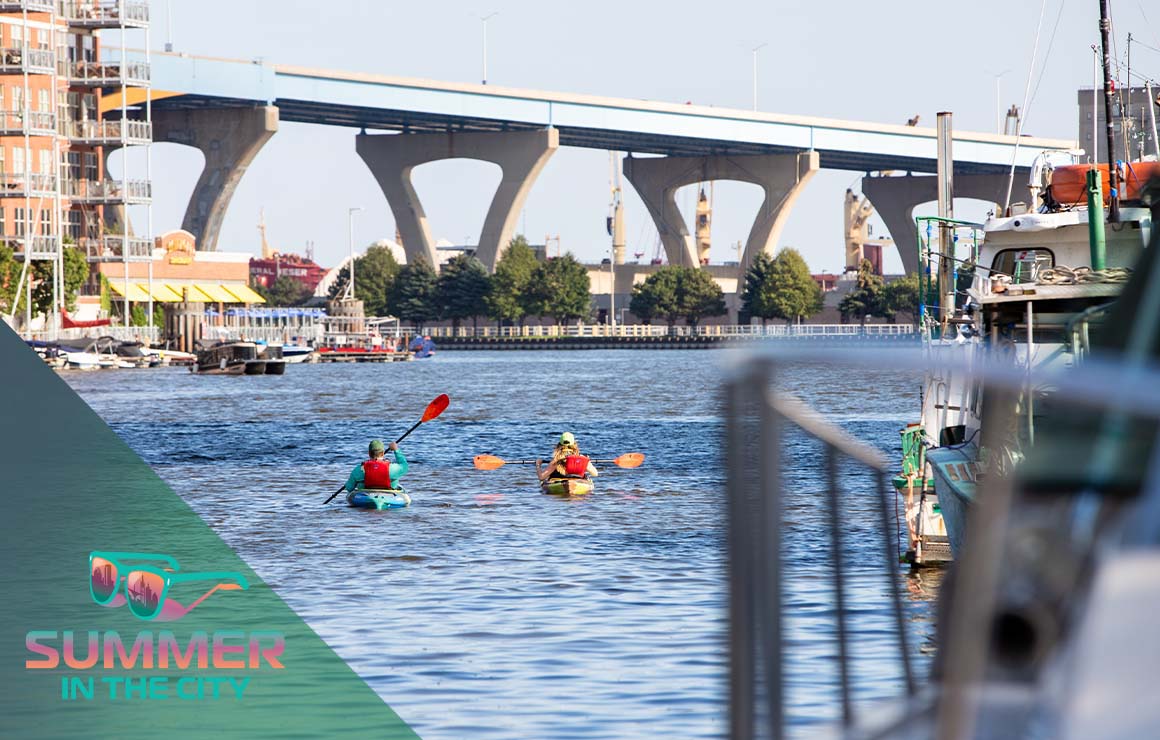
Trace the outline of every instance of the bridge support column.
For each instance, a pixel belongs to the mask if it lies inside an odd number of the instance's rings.
[[[422,164],[451,158],[470,158],[494,163],[502,169],[502,178],[490,205],[477,246],[476,257],[492,271],[513,236],[519,214],[538,175],[559,145],[559,134],[555,128],[541,130],[512,132],[372,135],[360,133],[356,138],[356,151],[370,169],[386,197],[402,239],[408,262],[421,257],[434,266],[439,263],[425,213],[411,180],[412,169]]]
[[[869,176],[862,178],[862,192],[869,199],[886,226],[898,250],[906,273],[910,274],[919,271],[919,259],[917,245],[918,233],[914,218],[914,211],[917,206],[937,200],[937,178],[933,176],[907,176],[897,177]],[[955,175],[954,188],[956,198],[971,198],[1002,204],[1006,196],[1008,175],[990,174],[986,175]]]
[[[191,196],[181,227],[196,236],[198,250],[215,252],[221,227],[233,193],[255,156],[278,129],[279,111],[275,106],[259,106],[254,108],[184,109],[154,109],[152,117],[155,142],[170,142],[196,147],[205,155],[205,166]]]
[[[785,155],[754,155],[690,157],[625,158],[624,173],[644,202],[653,218],[670,263],[676,265],[695,266],[699,264],[694,240],[676,203],[675,194],[681,187],[707,180],[737,180],[762,186],[765,196],[748,237],[739,270],[742,277],[753,257],[760,251],[772,252],[792,206],[804,186],[819,168],[819,158],[816,151]]]

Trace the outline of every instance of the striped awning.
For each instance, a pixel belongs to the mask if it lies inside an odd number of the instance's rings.
[[[127,297],[130,301],[137,302],[148,302],[150,299],[150,295],[136,283],[128,283],[127,289],[125,280],[109,280],[109,286],[113,292],[122,297]]]
[[[154,302],[168,303],[173,302],[179,302],[183,300],[182,295],[163,283],[154,282],[151,287],[148,283],[137,283],[138,287],[145,291],[147,295],[152,295]]]
[[[222,287],[235,296],[237,302],[248,304],[258,304],[267,302],[262,296],[248,286],[241,284],[222,285]]]

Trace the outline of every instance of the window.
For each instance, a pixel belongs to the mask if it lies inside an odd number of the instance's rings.
[[[44,236],[49,236],[52,232],[52,227],[51,210],[47,209],[40,209],[40,234]]]
[[[65,233],[75,241],[81,239],[82,229],[82,214],[79,210],[71,209],[65,212],[65,216],[67,221]]]
[[[992,276],[997,273],[1010,276],[1015,283],[1032,282],[1036,280],[1040,270],[1055,266],[1054,255],[1049,249],[1040,248],[1030,249],[1005,249],[998,252],[993,259],[991,267]]]
[[[84,179],[95,181],[99,180],[98,167],[98,162],[96,153],[92,152],[84,152]]]
[[[23,48],[24,44],[24,31],[22,26],[13,24],[10,25],[12,41],[12,48]]]
[[[13,87],[12,90],[13,106],[13,110],[21,114],[24,112],[24,91],[22,87]]]
[[[25,154],[24,149],[20,146],[13,147],[13,166],[12,170],[14,174],[20,175],[25,172]]]
[[[14,234],[19,237],[24,236],[26,224],[25,211],[24,207],[18,207],[13,209],[14,219]]]
[[[52,110],[51,99],[49,90],[43,89],[38,91],[38,110],[45,112],[51,112]]]
[[[98,118],[97,99],[95,94],[89,93],[83,95],[83,107],[82,116],[83,120],[96,121]]]
[[[70,151],[67,154],[67,168],[66,170],[68,178],[74,181],[81,180],[81,156],[80,152]]]
[[[54,164],[52,151],[48,149],[40,149],[39,154],[40,173],[46,176],[51,176],[54,172]]]
[[[6,209],[0,206],[0,234],[7,235],[7,230],[5,227],[5,219]]]

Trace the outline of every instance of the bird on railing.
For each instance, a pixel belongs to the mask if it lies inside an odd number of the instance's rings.
[[[907,121],[906,125],[910,127],[914,127],[918,125],[921,117],[920,114],[917,114],[911,118]]]

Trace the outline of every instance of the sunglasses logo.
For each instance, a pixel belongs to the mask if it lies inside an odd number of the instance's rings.
[[[249,588],[248,582],[242,574],[235,572],[205,572],[181,573],[178,561],[165,554],[92,551],[89,558],[90,592],[95,603],[107,607],[120,607],[127,603],[132,614],[140,619],[150,621],[172,621],[182,618],[216,591],[245,590]],[[199,597],[185,606],[170,595],[171,590],[186,583],[211,581],[215,583]]]

